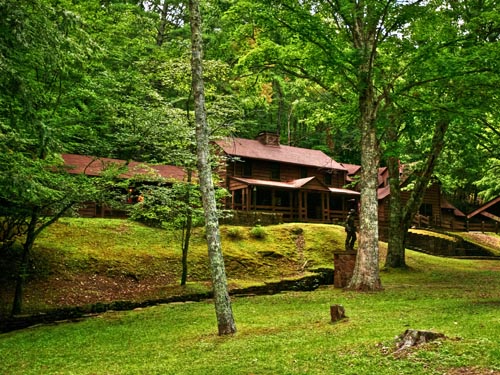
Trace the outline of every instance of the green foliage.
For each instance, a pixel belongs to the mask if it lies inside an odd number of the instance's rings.
[[[139,192],[144,199],[132,206],[130,213],[132,219],[145,223],[152,226],[159,227],[166,225],[177,229],[182,228],[186,225],[187,216],[191,215],[195,226],[203,222],[203,213],[199,188],[193,185],[185,183],[173,183],[172,187],[163,185],[158,186],[152,185],[143,185],[139,188]]]
[[[227,237],[233,240],[240,240],[244,238],[244,233],[242,229],[238,227],[229,227],[227,231]]]
[[[499,174],[500,176],[500,159],[492,158],[487,161],[485,166],[483,175],[475,184],[478,188],[480,192],[479,194],[485,203],[487,202],[499,196],[500,196],[500,185],[498,179]]]
[[[46,226],[79,203],[95,196],[97,190],[93,182],[80,176],[71,176],[61,169],[62,160],[56,155],[61,148],[61,139],[67,131],[61,121],[63,103],[67,98],[66,93],[81,81],[80,66],[91,54],[88,44],[89,40],[77,15],[64,9],[61,4],[53,4],[49,1],[1,1],[0,10],[3,16],[0,21],[0,138],[0,190],[1,214],[10,227],[2,227],[3,233],[29,233],[30,242]]]
[[[259,239],[265,239],[267,236],[267,232],[265,228],[260,225],[256,225],[250,229],[250,235],[252,238]]]

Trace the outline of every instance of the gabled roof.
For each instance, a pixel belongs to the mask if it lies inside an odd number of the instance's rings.
[[[123,178],[129,178],[133,176],[141,175],[167,179],[184,180],[186,173],[182,168],[170,165],[153,165],[132,161],[128,162],[124,160],[108,158],[103,158],[71,154],[61,154],[68,172],[74,174],[85,174],[89,176],[100,176],[106,168],[114,165],[127,170],[119,176]]]
[[[325,154],[321,151],[289,146],[279,145],[266,145],[257,140],[253,140],[240,138],[226,138],[215,142],[220,146],[227,155],[235,157],[258,159],[313,167],[346,171],[347,169]]]
[[[344,163],[339,163],[347,170],[349,176],[350,175],[354,175],[358,173],[362,167],[359,165]]]
[[[304,188],[314,180],[317,185],[313,190],[318,190],[318,186],[321,188],[320,190],[328,191],[328,187],[327,187],[322,183],[316,177],[312,176],[312,177],[303,178],[289,181],[276,181],[255,179],[249,178],[235,177],[231,177],[232,180],[238,181],[243,183],[247,185],[261,186],[281,188],[296,189]]]
[[[453,214],[456,216],[463,217],[467,216],[465,214],[450,203],[443,197],[442,196],[441,203],[441,209],[449,209],[453,210]]]
[[[468,214],[467,217],[469,219],[478,214],[481,214],[494,220],[499,221],[500,221],[500,217],[494,214],[487,212],[488,209],[493,208],[496,204],[500,204],[500,196],[498,197],[493,199],[488,202],[474,211]],[[500,212],[500,206],[495,212],[495,213]]]

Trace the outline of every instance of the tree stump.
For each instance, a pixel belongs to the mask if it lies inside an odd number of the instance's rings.
[[[398,336],[396,344],[397,348],[396,352],[399,352],[409,348],[415,346],[435,340],[441,338],[446,338],[445,334],[430,331],[409,329],[402,334]]]
[[[343,306],[341,305],[331,305],[330,308],[331,321],[332,323],[340,320],[346,318],[345,314],[345,310]]]

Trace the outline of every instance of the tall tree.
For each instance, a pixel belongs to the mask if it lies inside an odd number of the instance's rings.
[[[62,161],[57,155],[62,148],[61,139],[67,130],[61,120],[61,109],[69,91],[81,81],[80,67],[90,54],[85,46],[89,40],[86,35],[79,27],[78,17],[60,6],[44,0],[24,1],[6,1],[0,2],[0,93],[0,217],[5,218],[7,223],[15,223],[15,230],[23,240],[23,248],[20,257],[16,289],[12,313],[21,313],[23,288],[29,264],[30,252],[37,237],[44,229],[70,210],[74,205],[94,195],[96,191],[92,183],[57,170]],[[6,230],[2,224],[1,230]]]
[[[224,261],[222,253],[220,234],[215,195],[209,153],[209,132],[205,108],[205,99],[203,75],[203,55],[201,25],[201,16],[198,0],[190,0],[189,4],[192,39],[192,85],[194,97],[197,147],[197,160],[203,205],[205,212],[205,222],[209,257],[219,335],[235,334],[236,330],[227,284]]]
[[[407,232],[419,207],[436,168],[441,152],[445,148],[446,132],[460,130],[461,144],[468,143],[463,138],[464,133],[474,137],[479,122],[496,109],[489,97],[495,96],[499,77],[497,64],[498,46],[490,39],[485,43],[482,36],[477,34],[477,27],[469,27],[462,9],[454,10],[457,2],[451,2],[449,7],[443,7],[443,1],[427,3],[424,12],[413,20],[400,36],[401,40],[418,47],[405,62],[405,69],[392,87],[394,102],[388,112],[392,112],[387,118],[386,150],[391,183],[390,220],[388,251],[385,267],[405,267],[405,244]],[[400,197],[401,185],[399,163],[404,158],[414,163],[413,174],[405,176],[407,186],[411,186],[410,198],[403,204]],[[475,21],[483,23],[488,19],[490,27],[496,23],[488,17],[496,4],[476,4]],[[408,143],[411,138],[418,141]],[[455,150],[457,156],[461,150]],[[472,2],[467,5],[473,8]]]

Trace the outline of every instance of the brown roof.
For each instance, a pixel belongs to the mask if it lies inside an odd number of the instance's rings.
[[[443,197],[442,196],[441,204],[441,208],[444,209],[448,209],[453,210],[453,214],[456,216],[464,217],[466,216],[465,214],[450,203]]]
[[[341,170],[346,171],[347,169],[329,157],[321,151],[282,145],[266,145],[256,140],[245,139],[241,138],[227,138],[216,142],[223,150],[227,155],[245,158],[259,159],[299,165],[321,168]]]
[[[316,177],[312,176],[314,177],[310,177],[283,182],[281,181],[275,181],[255,179],[250,178],[232,177],[233,180],[241,182],[248,185],[263,186],[281,188],[296,189],[306,187],[304,186],[316,179]],[[329,189],[320,182],[321,186],[325,188],[321,190],[325,190]]]
[[[476,215],[480,213],[482,213],[487,209],[491,207],[500,202],[500,196],[491,200],[479,208],[472,212],[467,215],[468,220],[469,219]]]
[[[377,196],[378,200],[381,200],[385,198],[390,195],[390,185],[387,185],[387,186],[380,188],[377,189]]]
[[[99,176],[105,168],[114,165],[126,168],[126,172],[119,175],[123,178],[129,178],[133,176],[141,175],[167,179],[184,180],[185,172],[182,168],[170,165],[153,165],[132,161],[128,162],[118,159],[94,157],[72,154],[61,154],[69,173],[76,174],[85,174],[89,176]]]
[[[278,188],[282,188],[295,189],[306,188],[308,184],[314,180],[316,180],[325,189],[320,189],[322,190],[337,194],[356,195],[360,195],[360,193],[352,190],[340,188],[332,188],[326,186],[314,176],[284,182],[265,180],[237,177],[231,177],[232,180],[241,182],[248,185],[261,186],[273,187]]]
[[[360,165],[351,164],[345,163],[341,163],[342,166],[348,171],[348,175],[354,175],[360,171],[361,167]]]

